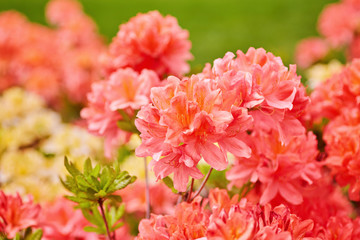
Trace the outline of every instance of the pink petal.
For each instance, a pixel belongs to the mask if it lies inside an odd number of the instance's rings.
[[[227,168],[228,164],[227,158],[225,153],[215,145],[212,143],[205,142],[207,143],[202,144],[200,148],[200,150],[201,154],[204,159],[210,166],[219,171],[221,171]]]

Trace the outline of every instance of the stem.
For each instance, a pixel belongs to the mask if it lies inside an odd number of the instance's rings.
[[[211,167],[206,176],[197,192],[196,192],[194,196],[191,200],[191,201],[195,199],[200,193],[204,187],[213,169],[212,167]]]
[[[101,214],[103,218],[106,228],[107,233],[109,240],[116,240],[114,239],[113,239],[109,230],[108,223],[106,219],[105,213],[104,212],[103,203],[103,199],[100,198],[98,201],[100,208]]]
[[[192,178],[190,188],[189,194],[188,192],[187,202],[190,202],[193,189],[194,182],[194,178]]]
[[[148,170],[146,157],[144,157],[144,164],[146,187],[145,191],[146,199],[146,218],[149,219],[150,217],[150,191],[149,187]]]

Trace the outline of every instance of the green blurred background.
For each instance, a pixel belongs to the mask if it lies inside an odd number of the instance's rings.
[[[192,51],[194,59],[191,63],[192,67],[197,69],[202,67],[206,62],[212,62],[215,58],[222,57],[226,51],[235,51],[239,49],[245,51],[251,46],[256,47],[262,47],[276,55],[281,56],[285,64],[293,63],[293,56],[296,43],[303,38],[310,36],[317,35],[316,24],[318,16],[324,6],[335,0],[126,0],[81,0],[85,10],[98,24],[100,33],[109,41],[116,34],[119,24],[126,22],[130,17],[134,16],[139,12],[146,12],[150,10],[158,10],[163,14],[170,14],[176,17],[182,27],[189,30],[193,46]],[[14,9],[26,14],[31,21],[45,23],[44,10],[47,0],[0,0],[0,11]]]

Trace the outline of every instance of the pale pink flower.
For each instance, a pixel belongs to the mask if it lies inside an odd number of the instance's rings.
[[[112,74],[108,80],[92,83],[92,90],[88,95],[88,106],[81,111],[81,117],[87,120],[89,131],[97,135],[105,137],[105,152],[107,157],[113,156],[114,149],[122,144],[126,143],[129,139],[132,133],[122,130],[117,126],[117,122],[124,119],[118,111],[119,110],[123,110],[130,118],[134,116],[134,112],[150,102],[149,96],[151,88],[158,85],[160,81],[155,73],[149,70],[143,70],[140,74],[129,68],[124,69],[120,69]]]
[[[193,58],[190,52],[191,44],[189,37],[188,31],[181,29],[175,17],[169,16],[164,17],[157,11],[152,11],[145,14],[140,13],[136,16],[130,19],[127,23],[120,25],[120,29],[110,45],[107,54],[103,56],[103,63],[108,75],[120,68],[130,67],[139,72],[144,69],[150,69],[156,72],[162,78],[165,74],[169,75],[171,74],[179,76],[189,71],[190,67],[186,61]]]
[[[306,68],[310,66],[316,62],[323,59],[327,54],[329,50],[329,47],[326,41],[320,38],[312,37],[313,38],[308,38],[303,40],[299,43],[297,44],[295,54],[295,60],[299,67],[304,68]]]
[[[121,109],[132,109],[134,110],[139,109],[143,106],[148,104],[150,101],[149,97],[151,88],[159,85],[160,81],[157,75],[152,71],[146,69],[141,71],[141,74],[136,73],[135,71],[130,68],[120,69],[110,75],[109,79],[107,83],[107,92],[105,96],[110,103],[110,110],[115,111]]]
[[[19,194],[13,195],[7,195],[2,191],[0,191],[0,233],[4,233],[7,237],[11,239],[15,237],[16,233],[20,231],[29,227],[35,227],[38,223],[38,218],[41,207],[38,204],[34,204],[31,196],[28,196],[28,200],[23,200]]]
[[[43,229],[43,235],[42,239],[47,240],[61,240],[65,239],[70,240],[98,240],[97,233],[92,233],[86,232],[82,229],[86,226],[89,226],[90,224],[84,217],[79,209],[74,208],[75,204],[64,198],[60,198],[52,203],[48,203],[44,206],[42,211],[40,215],[39,222],[38,226]]]

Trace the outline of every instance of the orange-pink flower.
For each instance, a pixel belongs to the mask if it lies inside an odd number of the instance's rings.
[[[359,139],[360,133],[360,113],[359,109],[355,108],[347,111],[343,111],[343,114],[332,121],[325,127],[323,137],[326,144],[326,151],[328,156],[325,160],[325,164],[332,170],[332,174],[336,176],[337,182],[342,186],[350,184],[349,191],[349,196],[351,200],[358,201],[360,200],[360,147]]]
[[[108,75],[120,68],[130,67],[139,72],[144,69],[150,69],[156,72],[162,78],[165,74],[170,75],[170,74],[179,76],[189,71],[189,66],[186,61],[193,58],[190,52],[191,44],[189,37],[188,31],[181,29],[175,17],[169,16],[164,17],[157,11],[152,11],[145,14],[140,14],[130,19],[128,23],[120,25],[120,29],[116,36],[113,40],[106,55],[103,56],[103,64]]]
[[[20,231],[29,227],[35,227],[38,223],[38,218],[41,207],[37,204],[34,204],[31,196],[28,196],[28,200],[23,200],[19,194],[13,195],[7,195],[2,191],[0,191],[0,234],[5,234],[6,237],[11,239],[15,237],[16,233]]]
[[[237,156],[250,157],[250,150],[239,137],[241,133],[245,132],[251,124],[252,119],[247,113],[247,109],[240,107],[233,107],[225,103],[225,97],[220,89],[211,82],[196,75],[189,78],[179,79],[175,77],[169,77],[165,86],[152,89],[151,98],[153,104],[143,107],[137,116],[136,125],[141,134],[142,144],[136,151],[138,156],[153,156],[152,164],[157,178],[163,178],[174,171],[174,185],[180,191],[185,191],[189,175],[197,179],[202,176],[196,165],[202,157],[211,166],[217,170],[223,170],[228,166],[226,151],[232,152]]]

